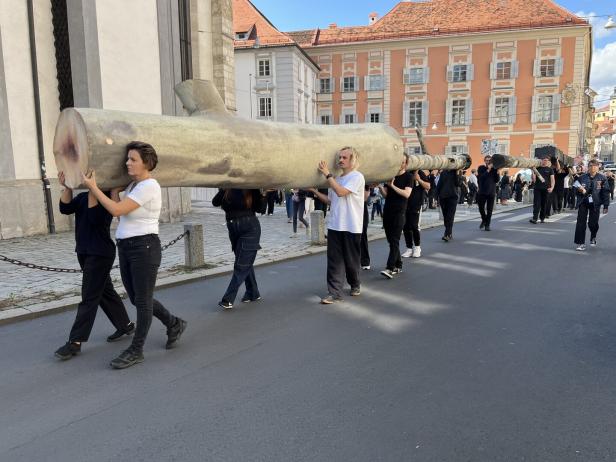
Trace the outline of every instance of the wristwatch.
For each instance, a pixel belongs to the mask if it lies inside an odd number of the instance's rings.
[[[326,176],[326,179],[329,179],[333,177],[333,174],[332,173],[328,173]]]

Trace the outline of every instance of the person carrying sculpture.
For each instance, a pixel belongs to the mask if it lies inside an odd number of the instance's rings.
[[[370,185],[365,185],[364,190],[364,206],[362,228],[361,240],[360,247],[360,265],[363,270],[371,270],[371,263],[369,251],[368,240],[368,235],[367,233],[370,217],[368,208],[371,197],[370,195],[371,189]]]
[[[133,181],[126,187],[124,196],[121,200],[119,194],[121,188],[112,191],[112,199],[108,198],[97,186],[94,172],[82,176],[83,183],[97,199],[99,203],[115,217],[119,217],[119,224],[115,234],[119,253],[120,271],[123,283],[130,300],[137,309],[137,320],[135,332],[131,345],[110,363],[113,368],[123,369],[144,361],[143,350],[153,316],[159,319],[167,328],[166,349],[174,348],[186,327],[186,321],[173,315],[157,300],[153,297],[158,270],[162,256],[159,235],[159,220],[162,203],[161,186],[151,175],[158,162],[156,151],[150,144],[134,140],[126,146],[127,166],[128,174]]]
[[[227,310],[232,308],[240,287],[245,283],[246,291],[241,300],[244,304],[261,300],[253,266],[257,253],[261,248],[260,244],[261,228],[256,214],[261,212],[265,207],[265,201],[260,191],[256,189],[220,189],[212,201],[213,206],[222,208],[225,212],[226,222],[230,243],[235,256],[233,273],[225,293],[219,303],[220,307]]]
[[[588,226],[590,233],[590,243],[591,247],[595,247],[597,243],[596,239],[599,228],[599,219],[601,211],[601,207],[604,214],[608,212],[610,201],[610,186],[605,175],[599,173],[599,160],[593,159],[588,162],[588,172],[582,175],[573,183],[573,187],[576,191],[578,212],[574,240],[577,252],[586,250],[585,242],[586,228]]]
[[[411,194],[413,179],[411,173],[406,171],[409,159],[405,156],[401,164],[397,175],[387,184],[379,187],[385,200],[385,204],[383,212],[383,225],[387,241],[389,245],[389,252],[386,267],[381,273],[386,278],[391,279],[402,271],[402,261],[399,246],[400,238],[404,227],[407,204],[408,199]]]
[[[58,172],[59,183],[64,187],[60,199],[60,212],[65,215],[75,215],[75,235],[77,259],[82,270],[81,300],[77,308],[76,316],[70,332],[68,342],[55,352],[55,356],[63,360],[68,360],[81,352],[81,344],[88,341],[95,319],[99,305],[117,330],[107,338],[107,342],[113,342],[133,333],[135,328],[134,323],[130,321],[122,300],[116,291],[110,277],[110,271],[115,260],[116,248],[110,236],[110,225],[113,217],[97,200],[91,192],[83,192],[74,197],[72,189],[66,185],[64,172]]]
[[[328,294],[321,299],[321,303],[330,304],[342,300],[344,280],[345,276],[347,283],[351,286],[350,296],[360,296],[360,253],[365,183],[364,177],[357,169],[359,165],[359,153],[352,147],[347,146],[342,148],[337,154],[337,166],[342,170],[342,174],[336,177],[331,172],[326,161],[321,160],[317,168],[325,177],[329,187],[327,196],[312,188],[313,193],[323,202],[330,204],[330,211],[328,223],[327,246],[327,280]]]
[[[407,202],[405,218],[405,223],[403,229],[404,236],[407,250],[402,254],[402,258],[417,258],[421,257],[420,226],[422,208],[426,195],[430,189],[430,184],[428,176],[421,170],[410,172],[412,181],[411,188],[411,193]]]
[[[552,195],[552,209],[555,214],[562,212],[565,194],[565,180],[569,174],[568,169],[560,163],[561,162],[556,161],[555,166],[555,170],[554,179],[555,177],[554,189]]]
[[[485,165],[479,166],[477,170],[478,187],[477,202],[481,218],[481,222],[479,228],[486,231],[490,231],[491,220],[496,196],[496,186],[500,179],[498,171],[493,166],[492,158],[489,154],[484,157]]]
[[[533,172],[532,177],[534,184],[533,215],[529,222],[536,225],[538,217],[543,224],[547,214],[549,195],[553,190],[555,182],[554,172],[551,166],[550,158],[546,157],[546,158],[541,159],[541,166],[536,168],[536,171],[541,175],[541,179]]]
[[[444,224],[444,233],[442,240],[449,243],[453,238],[452,232],[458,200],[457,191],[460,176],[456,170],[442,170],[436,183],[436,193],[443,216]]]

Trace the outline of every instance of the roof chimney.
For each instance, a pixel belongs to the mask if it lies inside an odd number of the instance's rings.
[[[329,29],[337,29],[337,24],[335,23],[330,23],[329,25]]]
[[[375,23],[378,19],[378,13],[374,12],[373,12],[369,14],[369,25],[371,25]]]

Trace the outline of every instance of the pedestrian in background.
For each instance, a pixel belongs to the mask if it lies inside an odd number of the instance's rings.
[[[588,164],[588,173],[580,175],[573,185],[577,193],[577,202],[578,212],[574,240],[577,252],[586,250],[585,242],[586,228],[588,226],[590,233],[590,243],[591,247],[595,247],[597,243],[596,239],[599,228],[599,219],[602,205],[604,215],[608,212],[610,201],[610,188],[607,179],[603,174],[599,173],[599,162],[595,159],[591,159]]]
[[[309,228],[309,224],[304,218],[306,197],[307,190],[299,189],[294,191],[293,198],[293,235],[290,237],[297,237],[297,232],[298,220],[303,223],[306,228]]]
[[[478,190],[478,182],[475,169],[472,169],[470,174],[467,179],[468,189],[469,190],[467,203],[469,207],[472,206],[476,199],[476,195]]]
[[[452,231],[458,199],[457,194],[458,183],[460,180],[460,176],[456,170],[443,170],[438,177],[436,184],[437,197],[442,211],[444,223],[444,234],[442,238],[443,241],[448,242],[453,239]]]
[[[266,192],[267,212],[266,210],[267,216],[269,216],[273,215],[274,211],[275,203],[277,199],[278,195],[278,190],[274,189],[268,189]]]
[[[383,199],[378,185],[374,185],[371,189],[372,203],[371,220],[373,223],[376,215],[382,218],[382,203]]]
[[[511,196],[511,190],[510,177],[508,174],[508,170],[504,170],[502,175],[500,179],[500,184],[499,197],[501,205],[506,206]]]

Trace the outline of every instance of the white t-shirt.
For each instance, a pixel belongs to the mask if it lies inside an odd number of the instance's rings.
[[[150,178],[141,181],[136,184],[134,182],[129,185],[124,196],[138,203],[140,207],[126,215],[120,217],[119,225],[116,231],[116,238],[121,239],[150,234],[158,234],[159,230],[159,220],[162,204],[162,198],[160,185],[155,179]]]
[[[364,210],[364,198],[365,180],[363,175],[357,171],[352,171],[347,174],[336,178],[337,183],[352,193],[339,198],[331,187],[328,191],[328,196],[331,203],[330,208],[328,228],[337,231],[345,231],[357,234],[361,234],[362,230]]]

